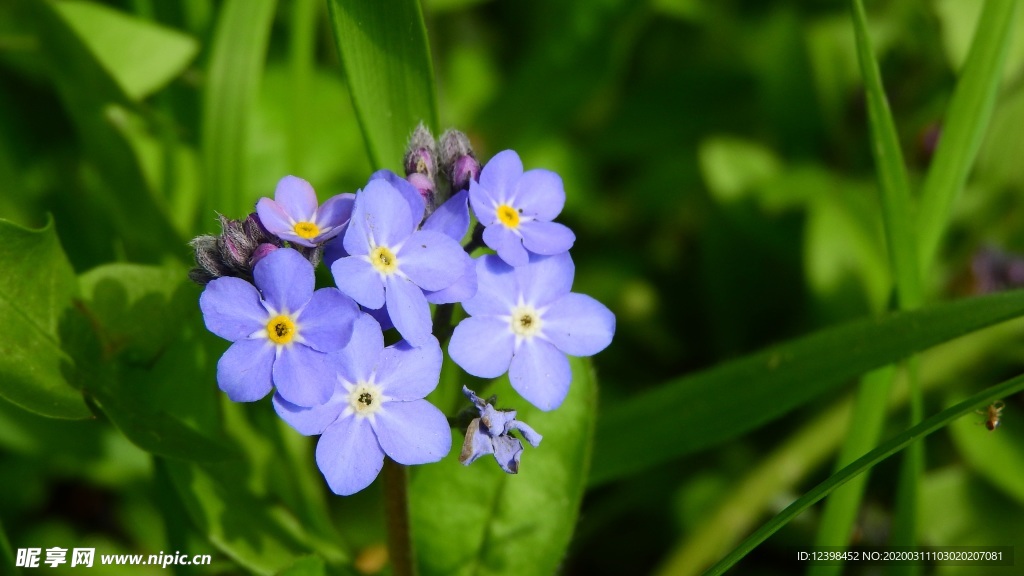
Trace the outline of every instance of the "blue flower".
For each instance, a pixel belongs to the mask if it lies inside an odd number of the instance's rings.
[[[389,317],[404,339],[414,346],[422,345],[432,338],[429,304],[424,292],[448,289],[464,275],[466,254],[457,242],[443,233],[427,229],[417,230],[416,226],[422,219],[424,206],[419,196],[409,199],[384,178],[371,179],[357,196],[352,216],[343,240],[344,252],[349,255],[332,262],[331,270],[338,288],[366,308],[377,309],[385,306]]]
[[[424,399],[438,384],[443,354],[435,338],[430,337],[423,346],[415,348],[404,342],[385,348],[380,326],[365,313],[355,323],[350,343],[343,350],[330,355],[329,373],[337,377],[333,395],[329,401],[317,407],[305,408],[290,403],[279,393],[274,396],[273,402],[278,415],[303,435],[321,434],[316,451],[316,462],[332,490],[339,495],[348,495],[362,490],[374,480],[382,467],[385,455],[400,464],[411,465],[440,461],[451,449],[451,432],[445,417],[438,409]]]
[[[280,395],[297,405],[311,406],[326,402],[334,391],[334,381],[324,368],[328,352],[340,349],[348,343],[358,311],[354,302],[333,287],[314,291],[314,267],[294,249],[282,248],[269,253],[256,264],[253,271],[255,286],[240,278],[223,277],[210,281],[199,299],[207,329],[233,343],[218,361],[217,376],[219,387],[234,401],[254,401],[265,397],[275,385]]]
[[[517,411],[513,410],[497,410],[486,401],[478,397],[474,392],[463,386],[463,393],[474,403],[481,416],[472,420],[468,427],[459,460],[464,465],[468,465],[483,455],[492,454],[504,472],[511,474],[518,473],[520,460],[523,447],[519,439],[510,434],[514,431],[519,431],[523,438],[534,447],[538,447],[543,437],[525,423],[516,420]]]
[[[262,198],[257,202],[257,212],[264,227],[271,233],[282,239],[311,248],[340,234],[351,215],[354,199],[353,194],[342,194],[334,196],[318,207],[317,197],[311,185],[303,179],[293,176],[284,176],[277,185],[274,199]]]
[[[495,250],[500,258],[514,267],[528,263],[530,253],[542,255],[554,255],[569,251],[576,238],[568,227],[551,221],[561,212],[565,202],[565,195],[561,179],[556,173],[541,168],[524,172],[522,162],[514,151],[506,150],[493,157],[483,168],[478,181],[469,180],[470,202],[479,222],[484,226],[483,239],[486,245]]]
[[[471,375],[487,378],[497,377],[508,371],[512,387],[534,405],[543,410],[551,410],[559,406],[566,396],[571,379],[571,372],[566,355],[591,356],[610,344],[615,328],[615,317],[606,307],[589,296],[570,292],[575,267],[567,252],[556,256],[531,256],[528,264],[513,268],[494,255],[483,256],[477,260],[478,289],[474,297],[464,302],[463,307],[469,315],[455,329],[448,348],[451,358]]]

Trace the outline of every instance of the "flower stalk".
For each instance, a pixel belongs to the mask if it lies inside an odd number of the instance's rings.
[[[409,520],[408,489],[408,468],[386,457],[383,467],[384,497],[387,530],[388,534],[388,551],[394,576],[413,576],[417,574]]]

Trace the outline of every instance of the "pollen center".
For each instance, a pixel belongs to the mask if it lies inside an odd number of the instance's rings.
[[[375,413],[380,410],[382,403],[382,391],[380,387],[374,384],[365,382],[361,382],[350,391],[348,396],[349,404],[356,414],[362,416],[368,416]]]
[[[293,227],[294,233],[301,238],[306,239],[312,239],[320,234],[320,229],[315,223],[303,221],[295,223]]]
[[[500,222],[506,226],[513,229],[518,227],[520,220],[520,216],[519,211],[507,204],[502,204],[496,209],[497,216]]]
[[[398,266],[396,255],[391,250],[384,246],[378,246],[369,255],[370,261],[374,268],[382,274],[388,275],[396,271]]]
[[[513,309],[510,322],[512,331],[516,336],[523,337],[531,337],[537,334],[540,330],[542,325],[542,321],[539,313],[533,308],[529,306],[520,306]]]
[[[288,316],[283,314],[274,317],[269,320],[266,327],[268,337],[275,343],[280,345],[289,343],[296,337],[296,327],[294,321]]]

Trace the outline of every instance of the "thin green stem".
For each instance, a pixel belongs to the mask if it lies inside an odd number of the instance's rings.
[[[383,469],[383,478],[384,498],[388,535],[388,552],[394,576],[415,576],[417,572],[412,544],[409,516],[408,491],[408,468],[389,459],[385,458]]]

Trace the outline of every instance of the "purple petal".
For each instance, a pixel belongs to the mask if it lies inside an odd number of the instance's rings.
[[[507,321],[492,317],[471,317],[463,319],[455,329],[450,340],[448,351],[453,361],[471,375],[486,378],[498,377],[509,369],[514,347],[514,337]]]
[[[318,235],[316,239],[319,243],[334,237],[343,232],[350,219],[354,204],[355,194],[345,193],[331,197],[318,208],[316,215],[316,224],[321,231],[326,230],[328,232]]]
[[[447,288],[436,291],[424,291],[427,301],[432,304],[445,304],[459,302],[465,302],[474,297],[477,291],[477,283],[476,262],[468,254],[464,254],[463,263],[463,275],[454,283]]]
[[[438,232],[420,230],[412,234],[396,255],[399,263],[399,269],[417,285],[425,290],[439,290],[449,287],[463,275],[465,252],[457,242]]]
[[[378,322],[382,331],[393,329],[394,325],[387,312],[386,306],[376,309],[362,308],[363,312],[371,317]]]
[[[235,402],[249,402],[258,400],[266,396],[273,388],[272,373],[275,346],[267,339],[244,339],[236,342],[222,355],[217,364],[217,379],[219,387]]]
[[[519,229],[523,239],[523,246],[528,250],[537,254],[546,255],[553,255],[566,252],[573,246],[575,239],[574,233],[567,227],[559,223],[536,221],[530,221],[521,223]]]
[[[313,294],[315,280],[313,268],[309,261],[292,248],[282,248],[272,252],[259,261],[254,268],[254,278],[256,286],[262,292],[264,301],[280,313],[297,311],[305,305]]]
[[[316,291],[297,319],[300,327],[299,333],[307,345],[320,352],[332,352],[345,346],[351,335],[353,323],[360,313],[354,301],[336,288],[325,288]]]
[[[316,454],[317,464],[333,492],[340,495],[351,495],[370,485],[383,467],[384,453],[368,420],[351,416],[342,418],[325,430],[317,445]]]
[[[538,447],[542,439],[542,435],[538,433],[528,425],[518,420],[513,420],[508,427],[508,432],[514,430],[520,432],[524,439],[534,447]]]
[[[425,400],[414,400],[406,402],[387,402],[376,415],[373,426],[380,444],[386,454],[398,463],[406,465],[424,464],[441,460],[450,450],[452,441],[450,428],[444,415],[440,410]]]
[[[550,307],[543,315],[543,333],[558,349],[567,354],[575,356],[590,356],[599,352],[610,344],[614,334],[616,320],[614,314],[605,306],[591,297],[583,294],[569,293],[552,303]]]
[[[282,419],[300,433],[307,436],[321,434],[329,426],[336,421],[347,404],[347,393],[340,387],[336,387],[335,392],[331,399],[322,405],[311,407],[304,407],[293,404],[286,400],[277,392],[273,397],[273,403],[275,410]]]
[[[369,180],[382,179],[386,181],[394,187],[402,196],[408,204],[415,224],[418,224],[422,220],[425,209],[425,203],[423,198],[418,189],[408,181],[392,171],[383,169],[376,172],[370,176]]]
[[[568,252],[553,256],[531,256],[529,265],[515,268],[514,273],[519,292],[525,303],[539,308],[546,306],[570,292],[574,275],[574,264]]]
[[[329,269],[334,262],[350,255],[344,250],[343,234],[330,239],[324,244],[324,248],[322,260]],[[346,225],[343,231],[348,229]]]
[[[287,236],[289,240],[296,238],[291,220],[282,207],[276,202],[268,198],[264,197],[257,202],[256,209],[260,222],[267,231],[276,236],[282,237]]]
[[[273,366],[273,380],[279,394],[290,403],[300,406],[307,407],[320,405],[330,399],[334,392],[336,381],[335,371],[329,369],[327,355],[300,344],[281,347]]]
[[[381,307],[385,304],[384,284],[379,274],[365,258],[358,256],[349,256],[334,262],[331,266],[331,271],[338,289],[353,299],[362,306],[376,309]]]
[[[430,215],[423,224],[422,229],[443,233],[457,242],[461,242],[469,228],[470,220],[468,204],[469,191],[463,190],[450,198]]]
[[[413,231],[416,223],[410,213],[408,204],[399,192],[384,179],[376,179],[370,181],[364,189],[357,194],[352,215],[344,241],[345,250],[354,255],[368,254],[372,246],[382,245],[392,248],[406,239]]]
[[[443,356],[437,339],[431,336],[425,344],[419,347],[414,347],[403,341],[385,349],[379,360],[376,375],[376,382],[383,388],[384,394],[393,399],[403,401],[422,399],[436,388],[439,380]]]
[[[495,224],[484,228],[483,239],[486,245],[496,251],[501,258],[511,266],[523,266],[529,261],[529,254],[522,244],[522,238],[501,224]]]
[[[468,465],[480,457],[489,454],[493,454],[494,450],[491,437],[487,433],[479,418],[472,420],[468,427],[462,449],[459,458],[460,463],[464,465]]]
[[[351,338],[347,346],[339,352],[330,355],[330,363],[345,381],[352,383],[370,380],[384,349],[384,339],[380,326],[373,318],[366,314],[361,314],[353,325]]]
[[[523,174],[523,165],[517,153],[511,150],[505,150],[495,155],[483,168],[480,174],[479,182],[482,187],[489,191],[489,196],[499,203],[504,203],[513,197],[515,183]]]
[[[404,339],[414,346],[424,345],[431,336],[432,326],[429,305],[421,289],[408,279],[402,278],[395,273],[387,277],[385,294],[388,314],[397,329]]]
[[[533,338],[524,341],[513,357],[509,369],[509,376],[512,386],[522,397],[541,410],[548,411],[557,408],[566,397],[572,376],[568,358],[552,344],[538,338]]]
[[[519,469],[521,455],[523,451],[523,447],[519,439],[509,436],[500,436],[492,439],[495,458],[502,470],[510,474],[517,474]]]
[[[475,181],[471,181],[469,191],[469,202],[479,222],[483,225],[488,227],[496,223],[498,219],[495,208],[498,204],[491,195],[490,191]]]
[[[463,302],[463,307],[469,315],[508,315],[517,303],[518,297],[517,287],[513,273],[514,269],[495,255],[484,255],[476,260],[477,291],[471,299]]]
[[[306,180],[293,176],[284,176],[277,185],[274,199],[287,215],[296,221],[312,222],[318,203],[314,189]]]
[[[562,180],[557,174],[551,171],[542,169],[533,169],[525,172],[517,181],[514,194],[516,201],[516,207],[522,210],[524,214],[545,221],[551,221],[560,213],[564,206],[565,196]]]
[[[265,327],[269,317],[260,300],[260,294],[253,285],[239,278],[231,277],[222,277],[209,282],[200,297],[199,303],[204,317],[205,324],[209,331],[226,340],[233,341],[242,339]]]

